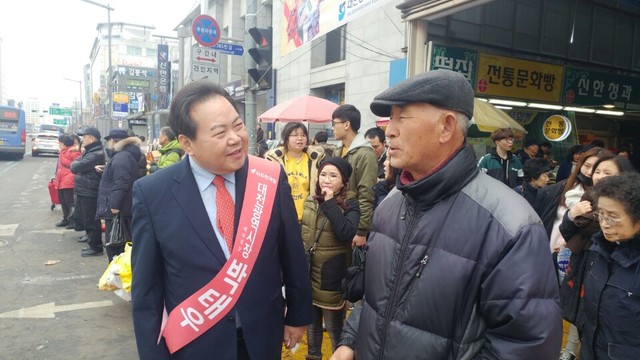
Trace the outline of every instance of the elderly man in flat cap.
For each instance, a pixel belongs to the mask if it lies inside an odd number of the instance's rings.
[[[391,116],[386,130],[391,166],[403,169],[397,183],[398,192],[389,195],[376,210],[367,247],[365,295],[361,307],[356,308],[345,325],[339,347],[331,359],[519,359],[558,359],[562,337],[562,322],[558,299],[558,287],[545,229],[525,199],[508,187],[478,170],[473,149],[465,140],[468,123],[473,114],[474,94],[469,82],[459,73],[446,70],[436,70],[417,75],[379,94],[370,105],[372,112],[380,117]]]

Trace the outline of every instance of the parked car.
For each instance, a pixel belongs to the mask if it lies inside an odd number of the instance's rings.
[[[32,142],[32,156],[38,156],[44,153],[58,155],[59,153],[59,146],[58,139],[59,135],[54,133],[38,133],[35,137]]]

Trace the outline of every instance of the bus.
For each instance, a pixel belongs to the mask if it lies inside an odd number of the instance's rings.
[[[20,161],[24,157],[26,145],[26,136],[25,113],[22,109],[10,106],[0,106],[0,154],[6,154]]]

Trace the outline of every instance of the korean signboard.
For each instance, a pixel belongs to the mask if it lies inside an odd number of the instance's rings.
[[[564,80],[563,103],[587,106],[596,106],[610,104],[615,105],[618,109],[633,110],[640,110],[640,80],[632,77],[615,75],[567,67]]]
[[[475,88],[476,94],[489,95],[538,101],[551,102],[559,102],[562,89],[563,71],[562,66],[513,58],[483,53],[480,52],[477,75],[477,82]]]
[[[157,60],[158,82],[157,86],[158,94],[158,109],[164,109],[168,108],[169,101],[170,83],[170,72],[169,53],[167,44],[159,44],[157,53],[158,55]]]
[[[285,55],[291,51],[296,49],[304,44],[341,26],[357,18],[390,2],[390,0],[334,0],[312,1],[283,0],[283,8],[284,12],[282,18],[281,56]]]
[[[113,118],[123,118],[129,115],[129,94],[125,93],[113,93]]]
[[[429,70],[446,69],[459,72],[463,74],[471,84],[476,84],[476,68],[478,61],[478,52],[474,50],[436,44],[429,42]]]

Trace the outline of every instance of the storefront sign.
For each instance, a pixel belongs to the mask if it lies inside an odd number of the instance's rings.
[[[587,106],[598,106],[608,104],[615,105],[618,109],[633,110],[640,110],[640,80],[632,77],[615,75],[567,67],[565,74],[563,96],[563,103]]]
[[[569,119],[564,116],[558,115],[552,115],[544,122],[543,127],[543,134],[546,139],[550,141],[560,142],[564,140],[568,137],[571,132],[571,123]]]
[[[429,43],[430,48],[429,53],[430,58],[428,70],[446,69],[462,73],[472,85],[476,83],[476,68],[478,61],[478,52],[473,50],[431,43]]]
[[[480,52],[477,76],[478,80],[475,88],[476,94],[485,96],[492,95],[501,97],[514,98],[537,101],[559,102],[562,88],[563,70],[562,66],[488,54]]]

